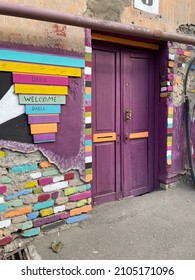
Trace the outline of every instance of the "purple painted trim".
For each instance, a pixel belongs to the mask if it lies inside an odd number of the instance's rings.
[[[91,106],[91,101],[86,100],[85,103],[86,106]]]
[[[28,123],[31,124],[35,124],[50,123],[59,123],[59,115],[48,115],[36,116],[28,115]]]
[[[38,142],[49,141],[55,141],[55,133],[48,133],[44,134],[37,134],[33,135],[34,142]]]
[[[59,76],[45,75],[28,74],[18,73],[13,73],[13,81],[14,83],[25,84],[35,84],[52,85],[63,85],[67,86],[68,84],[68,77]]]
[[[92,152],[85,152],[85,157],[92,156]]]

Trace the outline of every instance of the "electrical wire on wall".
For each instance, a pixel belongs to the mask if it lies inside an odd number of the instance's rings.
[[[190,103],[189,98],[187,92],[187,84],[190,71],[192,68],[192,66],[195,62],[195,57],[190,63],[188,67],[184,81],[184,90],[186,110],[185,109],[186,116],[185,120],[186,126],[186,140],[187,146],[188,160],[190,169],[190,173],[192,178],[193,183],[195,184],[195,172],[193,164],[192,150],[191,143],[190,123],[191,122],[190,113]]]

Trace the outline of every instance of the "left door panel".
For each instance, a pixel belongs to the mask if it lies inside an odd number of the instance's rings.
[[[119,85],[120,73],[120,67],[119,52],[117,48],[102,49],[97,47],[93,49],[93,80],[92,84],[93,92],[92,104],[93,110],[93,185],[93,198],[94,204],[105,203],[103,202],[113,201],[119,197],[120,189],[119,190],[120,173],[119,175],[120,169],[120,137],[119,139],[120,131],[120,89]]]

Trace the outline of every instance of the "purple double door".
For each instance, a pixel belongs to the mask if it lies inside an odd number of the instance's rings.
[[[93,176],[92,187],[94,204],[98,204],[129,196],[136,196],[154,190],[155,185],[154,181],[155,173],[155,117],[154,78],[153,55],[148,51],[136,50],[119,47],[95,45],[93,49],[93,80],[92,85],[93,95],[92,99],[93,123]]]

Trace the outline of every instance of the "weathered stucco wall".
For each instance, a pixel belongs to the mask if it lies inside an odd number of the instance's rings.
[[[187,1],[179,0],[168,1],[166,0],[160,0],[159,15],[156,15],[149,13],[144,12],[134,8],[134,0],[118,0],[113,1],[109,0],[108,1],[100,0],[87,0],[87,9],[85,13],[86,16],[90,16],[107,20],[120,21],[124,23],[128,23],[136,25],[136,26],[161,29],[165,31],[174,32],[178,29],[180,25],[194,23],[195,11],[193,7],[194,3],[192,0],[185,0]]]
[[[1,43],[4,42],[15,44],[30,45],[35,47],[39,46],[39,47],[61,49],[68,51],[84,52],[84,30],[81,28],[73,27],[60,24],[41,22],[33,20],[11,17],[0,16],[0,31]],[[13,3],[35,7],[40,8],[45,8],[54,10],[73,14],[82,15],[86,9],[86,5],[85,0],[75,1],[64,0],[62,1],[55,0],[51,1],[33,0],[25,0],[21,1],[15,0],[6,0],[3,2]]]

